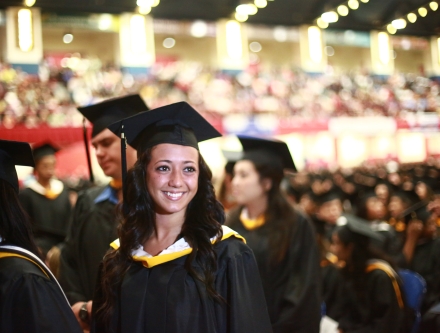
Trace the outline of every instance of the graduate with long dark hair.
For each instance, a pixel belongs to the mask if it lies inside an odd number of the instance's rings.
[[[0,307],[2,311],[0,315],[0,332],[24,332],[29,333],[38,332],[53,333],[64,332],[68,333],[72,332],[77,333],[82,332],[77,322],[64,294],[55,278],[41,259],[41,253],[37,247],[33,238],[30,219],[20,204],[18,196],[18,180],[15,165],[34,166],[31,148],[29,143],[0,140]]]
[[[199,151],[197,142],[220,136],[218,132],[186,102],[179,102],[131,117],[108,127],[117,134],[122,128],[129,144],[137,149],[138,159],[133,168],[127,174],[123,203],[120,207],[122,221],[118,231],[119,239],[112,244],[113,250],[109,251],[104,258],[93,303],[92,332],[205,333],[265,333],[271,331],[267,310],[255,260],[252,251],[235,231],[222,225],[225,217],[223,207],[216,198],[211,180],[212,174]]]
[[[290,333],[299,332],[310,333],[319,332],[321,299],[320,260],[314,231],[310,222],[293,208],[281,191],[280,186],[284,176],[284,169],[296,170],[287,145],[280,141],[243,137],[239,137],[245,154],[234,165],[234,176],[232,181],[233,191],[238,207],[229,213],[227,224],[243,236],[255,254],[269,311],[273,331],[277,333]]]

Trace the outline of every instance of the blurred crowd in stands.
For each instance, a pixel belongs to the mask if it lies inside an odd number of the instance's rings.
[[[19,123],[31,128],[43,125],[54,127],[73,126],[81,126],[82,117],[75,107],[91,104],[104,99],[139,92],[150,107],[153,108],[174,102],[185,100],[192,104],[200,112],[219,116],[232,113],[271,113],[281,117],[295,116],[307,119],[319,119],[342,116],[356,117],[361,116],[377,116],[404,117],[408,113],[440,112],[439,82],[413,74],[397,74],[386,78],[373,76],[364,73],[309,75],[298,70],[282,69],[265,70],[253,68],[237,73],[214,70],[199,63],[189,62],[156,63],[145,75],[131,75],[113,67],[97,66],[82,66],[80,70],[73,70],[68,67],[54,67],[44,63],[40,66],[38,75],[30,75],[16,68],[0,62],[0,126],[11,129]],[[87,59],[75,59],[87,64]]]

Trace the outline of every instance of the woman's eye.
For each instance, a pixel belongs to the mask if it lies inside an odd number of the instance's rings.
[[[160,166],[156,169],[159,171],[165,171],[169,170],[168,166]]]
[[[195,172],[195,168],[193,167],[186,167],[184,170],[187,172]]]

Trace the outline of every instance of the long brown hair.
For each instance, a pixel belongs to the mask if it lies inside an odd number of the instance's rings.
[[[121,247],[117,250],[110,250],[104,258],[102,266],[102,278],[100,282],[103,294],[103,302],[96,312],[96,319],[108,327],[110,323],[113,310],[116,303],[117,295],[124,276],[133,261],[131,255],[132,251],[148,240],[155,230],[155,216],[154,203],[147,189],[146,180],[148,176],[146,169],[151,159],[152,147],[142,152],[138,151],[138,159],[134,166],[127,174],[127,187],[124,205],[118,205],[121,223],[117,229]],[[211,181],[212,173],[199,153],[199,169],[198,190],[194,198],[187,207],[185,219],[181,233],[193,250],[188,256],[185,263],[185,268],[192,277],[202,282],[205,286],[209,295],[216,300],[222,300],[214,287],[214,277],[217,267],[217,258],[210,239],[216,235],[219,240],[222,236],[222,230],[221,226],[224,222],[225,218],[223,207],[216,199],[213,185]],[[202,268],[203,275],[199,274],[193,267],[192,263],[195,259]]]

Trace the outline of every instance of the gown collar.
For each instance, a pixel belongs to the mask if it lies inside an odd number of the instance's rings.
[[[176,242],[156,256],[154,256],[145,251],[141,245],[137,248],[132,251],[132,257],[134,261],[140,261],[145,267],[150,268],[160,264],[165,263],[186,255],[192,252],[192,248],[190,246],[183,237],[176,241]],[[226,226],[222,226],[223,233],[222,240],[224,240],[232,236],[240,239],[244,242],[246,242],[244,238],[235,231],[230,228]],[[111,248],[117,249],[120,247],[119,238],[110,244]],[[212,243],[216,243],[216,236],[210,239]]]

